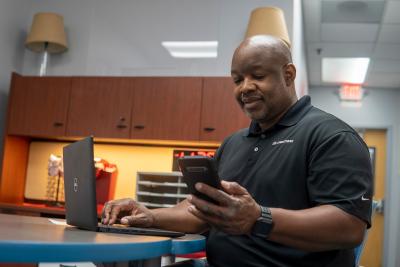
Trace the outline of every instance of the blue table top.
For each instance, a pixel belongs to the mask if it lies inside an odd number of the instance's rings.
[[[67,226],[53,224],[46,218],[21,216],[0,214],[0,262],[62,262],[81,261],[108,262],[138,260],[154,258],[171,253],[172,240],[166,237],[162,237],[100,233],[81,230]]]
[[[198,235],[187,234],[185,236],[173,239],[172,242],[171,254],[176,255],[187,254],[201,251],[205,249],[206,242],[204,236]]]

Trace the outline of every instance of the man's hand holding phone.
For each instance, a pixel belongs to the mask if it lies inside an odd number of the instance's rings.
[[[183,178],[186,183],[191,194],[187,199],[191,204],[188,211],[209,224],[229,234],[249,234],[255,221],[260,217],[261,211],[259,206],[245,188],[234,182],[221,181],[218,176],[213,160],[209,158],[196,156],[197,157],[184,157],[178,161],[180,167],[183,174]]]
[[[242,234],[249,234],[255,222],[260,216],[261,212],[260,207],[250,195],[245,188],[234,182],[221,181],[222,189],[217,189],[203,183],[197,183],[196,188],[197,190],[217,202],[219,204],[215,204],[201,199],[193,195],[188,196],[188,200],[191,204],[188,209],[189,212],[216,228],[227,233],[239,235]]]

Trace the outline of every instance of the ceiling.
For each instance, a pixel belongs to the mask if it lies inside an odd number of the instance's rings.
[[[308,69],[309,87],[318,87],[331,85],[321,81],[321,62],[323,57],[370,57],[371,59],[364,86],[371,88],[400,88],[400,0],[391,1],[383,0],[303,0],[304,27]]]

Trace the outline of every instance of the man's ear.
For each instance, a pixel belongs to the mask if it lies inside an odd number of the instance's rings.
[[[289,63],[284,66],[284,77],[286,86],[289,86],[293,84],[296,77],[296,68],[294,64],[293,63]]]

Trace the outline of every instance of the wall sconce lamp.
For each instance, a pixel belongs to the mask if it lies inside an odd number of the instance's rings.
[[[49,58],[49,53],[60,53],[65,51],[68,47],[64,28],[63,17],[60,15],[53,13],[38,13],[34,16],[30,32],[26,39],[25,46],[32,51],[42,53],[40,69],[39,76],[45,76],[47,71],[47,66]]]
[[[247,38],[256,35],[271,35],[281,39],[290,49],[291,45],[290,39],[289,37],[285,20],[284,15],[282,10],[276,7],[262,7],[252,10],[246,33],[245,37]]]

